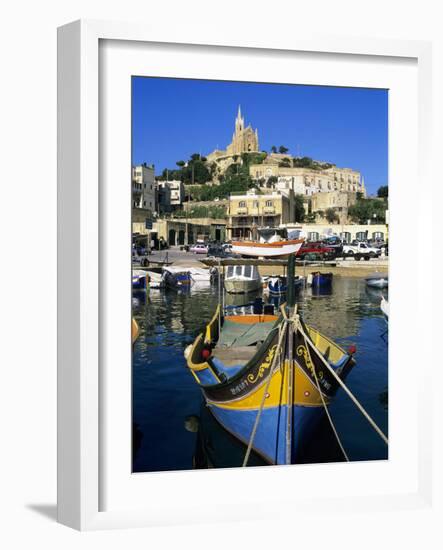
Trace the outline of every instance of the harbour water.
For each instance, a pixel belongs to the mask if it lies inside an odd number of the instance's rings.
[[[194,467],[205,467],[208,463],[220,467],[240,467],[245,448],[220,428],[202,404],[201,392],[186,365],[183,354],[185,348],[205,326],[212,316],[218,302],[217,287],[195,286],[187,291],[157,290],[133,293],[133,314],[140,327],[140,336],[134,345],[133,362],[133,471],[140,472],[190,469]],[[358,350],[355,355],[356,365],[346,379],[347,385],[382,430],[388,436],[388,339],[386,323],[380,310],[382,291],[367,289],[364,280],[356,277],[334,277],[332,288],[329,294],[317,295],[309,288],[301,291],[297,298],[298,307],[305,321],[346,348],[354,344]],[[351,460],[381,460],[389,458],[387,448],[343,391],[340,388],[330,407],[330,412],[346,452]],[[303,454],[302,462],[311,463],[343,461],[343,457],[325,418]],[[253,300],[254,296],[237,296],[226,301],[228,305],[236,305]]]

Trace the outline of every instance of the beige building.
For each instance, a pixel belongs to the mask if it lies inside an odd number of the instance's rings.
[[[273,191],[266,194],[260,194],[255,190],[251,190],[244,194],[234,194],[230,196],[229,201],[227,233],[228,238],[254,238],[254,229],[258,227],[278,227],[282,224],[286,224],[294,221],[294,214],[293,193],[283,194],[277,191]]]
[[[132,167],[132,205],[133,209],[143,209],[151,211],[153,214],[156,210],[156,190],[154,168],[153,166],[148,166],[145,162],[144,164]]]
[[[326,219],[325,214],[328,209],[333,209],[337,217],[337,222],[343,224],[348,221],[348,211],[349,207],[356,203],[356,193],[354,192],[330,191],[332,192],[319,192],[312,195],[311,200],[311,212],[316,213],[322,213],[323,215],[318,216],[319,223]]]
[[[366,197],[366,192],[363,180],[359,171],[348,168],[340,168],[336,166],[325,163],[318,163],[319,169],[294,166],[294,158],[288,155],[272,154],[266,158],[262,164],[254,164],[250,165],[250,175],[252,179],[261,182],[262,186],[266,186],[270,177],[276,178],[280,185],[292,188],[295,194],[301,194],[309,196],[319,192],[341,191],[344,192],[360,192]],[[275,188],[275,183],[271,185]]]

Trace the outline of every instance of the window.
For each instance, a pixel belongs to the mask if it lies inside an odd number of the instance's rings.
[[[266,207],[272,207],[273,205],[273,201],[271,200],[267,200],[266,203]]]
[[[257,201],[253,201],[253,206],[254,208],[258,208],[259,206],[259,202]]]
[[[245,266],[244,269],[244,276],[250,278],[252,274],[252,266]]]
[[[233,276],[234,270],[234,266],[228,266],[227,273],[227,277],[229,278]]]
[[[242,266],[235,266],[235,275],[237,276],[241,276],[242,274]]]
[[[246,205],[245,201],[240,201],[238,206],[240,207],[238,208],[242,208],[246,207]]]

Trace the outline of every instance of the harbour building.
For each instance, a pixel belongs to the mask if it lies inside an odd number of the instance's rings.
[[[229,199],[227,231],[227,237],[230,239],[248,239],[253,238],[256,227],[277,227],[294,221],[294,195],[292,191],[285,194],[275,190],[265,194],[258,193],[254,188],[243,194],[232,194]]]

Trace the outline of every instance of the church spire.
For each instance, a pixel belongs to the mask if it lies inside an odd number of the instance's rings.
[[[235,122],[235,126],[236,132],[241,131],[244,129],[244,120],[241,114],[241,108],[239,104],[238,108],[238,112],[237,117]]]

